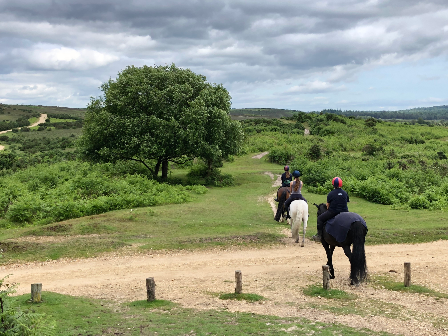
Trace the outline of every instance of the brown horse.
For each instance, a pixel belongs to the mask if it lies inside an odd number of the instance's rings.
[[[290,195],[290,188],[288,187],[280,187],[277,192],[278,208],[275,216],[274,219],[279,222],[282,222],[286,215],[285,213],[287,209],[284,208],[284,204],[289,197]]]

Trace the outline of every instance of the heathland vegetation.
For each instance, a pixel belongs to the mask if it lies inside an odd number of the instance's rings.
[[[175,142],[158,143],[162,147],[144,149],[152,142],[141,135],[161,125],[160,120],[137,110],[125,110],[131,103],[113,95],[129,86],[118,81],[110,81],[103,87],[105,97],[92,100],[86,116],[86,110],[38,106],[0,105],[0,121],[14,131],[0,135],[0,143],[6,147],[0,154],[0,264],[98,256],[106,252],[188,249],[235,246],[257,246],[283,244],[282,225],[275,222],[265,198],[276,190],[267,172],[279,174],[286,163],[302,172],[305,185],[303,192],[310,203],[321,203],[330,189],[332,176],[340,176],[351,197],[350,210],[362,214],[369,224],[368,244],[424,242],[448,238],[448,230],[440,221],[447,221],[448,197],[448,130],[443,122],[428,121],[421,115],[423,122],[392,122],[370,117],[347,116],[326,111],[317,113],[291,112],[275,115],[275,109],[269,109],[269,118],[243,117],[241,121],[229,121],[230,96],[221,86],[207,85],[201,77],[181,72],[186,80],[173,91],[161,87],[159,104],[166,107],[171,100],[193,97],[193,110],[175,110],[167,108],[163,114],[165,128],[157,136],[175,137]],[[237,316],[224,312],[200,312],[177,308],[171,302],[135,302],[120,309],[126,316],[95,301],[47,293],[47,303],[35,308],[57,320],[57,325],[39,323],[46,320],[43,315],[28,315],[47,334],[73,335],[83,333],[101,334],[107,325],[122,325],[111,330],[126,335],[137,334],[126,315],[140,322],[151,309],[152,325],[161,334],[187,334],[198,321],[205,322],[212,335],[225,323],[254,334],[281,334],[285,324],[297,325],[298,320],[273,317],[241,314]],[[357,335],[374,334],[331,324],[324,331]],[[323,334],[320,326],[300,318],[301,330],[318,335]],[[49,122],[35,127],[27,127],[42,113],[49,115]],[[132,113],[152,127],[137,127],[138,132],[133,132]],[[145,110],[147,101],[137,88],[130,88],[141,100],[137,107]],[[18,310],[5,309],[0,312],[14,323]],[[24,297],[20,297],[10,307],[31,308]],[[65,238],[39,242],[25,238],[44,236]],[[10,289],[0,289],[0,300],[9,303]],[[127,150],[133,155],[144,157],[145,161],[125,158],[122,154]],[[131,80],[136,71],[132,68],[123,73],[123,79]],[[123,138],[116,138],[108,129],[115,119],[114,133],[122,132]],[[253,154],[266,151],[270,154],[260,160],[252,159]],[[199,126],[192,131],[185,128],[197,118]],[[309,222],[311,229],[316,221],[316,214],[311,210]],[[197,147],[182,152],[180,147],[186,144]],[[188,80],[201,90],[188,90]],[[230,131],[221,133],[211,127],[219,126]],[[101,118],[106,118],[110,121],[101,126]],[[191,119],[178,120],[183,113]],[[106,139],[98,139],[97,134],[107,135]],[[20,329],[29,325],[24,319]],[[156,168],[163,165],[161,175]],[[154,156],[160,150],[164,155]],[[229,148],[226,142],[234,141]]]

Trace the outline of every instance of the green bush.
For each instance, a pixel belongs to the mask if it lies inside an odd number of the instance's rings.
[[[419,195],[411,198],[409,202],[409,206],[413,209],[429,209],[431,205],[430,201],[425,197],[423,195]]]
[[[307,152],[307,156],[312,160],[317,160],[321,159],[322,155],[322,151],[321,147],[317,144],[313,144],[308,150]]]
[[[11,221],[17,223],[28,223],[32,222],[37,218],[38,218],[43,208],[43,203],[41,199],[33,194],[25,194],[24,196],[17,198],[17,200],[10,205],[8,210],[6,214],[6,218]]]
[[[0,179],[0,186],[3,192],[0,196],[0,208],[2,217],[14,223],[48,223],[52,221],[58,221],[120,209],[165,204],[187,202],[191,197],[191,193],[204,193],[207,189],[201,186],[186,187],[159,183],[141,175],[119,175],[107,164],[100,164],[96,165],[79,162],[63,162],[58,164],[46,165],[41,165],[18,172]],[[233,181],[232,176],[221,174],[218,169],[210,178],[210,183],[218,186],[231,185]]]
[[[0,280],[0,335],[9,336],[49,336],[54,335],[55,321],[49,320],[45,314],[37,314],[29,310],[23,311],[19,308],[13,306],[11,296],[16,290],[16,285],[7,283],[7,276]]]
[[[295,152],[290,146],[286,145],[285,145],[281,147],[275,147],[271,149],[268,155],[268,158],[270,162],[277,163],[282,165],[290,163],[294,158],[294,152]]]

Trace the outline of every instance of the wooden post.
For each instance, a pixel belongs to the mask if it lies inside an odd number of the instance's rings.
[[[404,285],[405,287],[409,287],[411,284],[411,263],[407,262],[405,262],[404,265]]]
[[[242,272],[240,270],[236,270],[238,271],[235,271],[235,278],[236,282],[235,293],[237,294],[241,294],[242,292]]]
[[[42,283],[34,283],[36,284],[31,284],[31,302],[36,303],[38,303],[42,301],[41,297],[42,287]]]
[[[323,288],[327,290],[331,289],[330,288],[330,278],[329,267],[328,265],[324,265],[322,266],[323,276]]]
[[[153,277],[151,277],[146,279],[147,297],[147,301],[150,302],[155,300],[155,287],[156,285]]]

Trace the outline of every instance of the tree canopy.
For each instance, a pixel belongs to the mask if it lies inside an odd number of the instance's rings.
[[[239,122],[231,120],[229,112],[231,106],[229,93],[223,86],[206,82],[206,77],[195,73],[188,69],[181,69],[172,64],[167,66],[139,67],[130,66],[118,74],[115,80],[111,79],[100,86],[104,95],[92,99],[87,108],[85,122],[79,144],[83,156],[91,161],[113,162],[120,160],[134,160],[143,163],[156,176],[162,167],[162,177],[166,179],[169,161],[176,162],[197,157],[203,158],[210,168],[230,155],[236,154],[242,142],[242,132]]]

